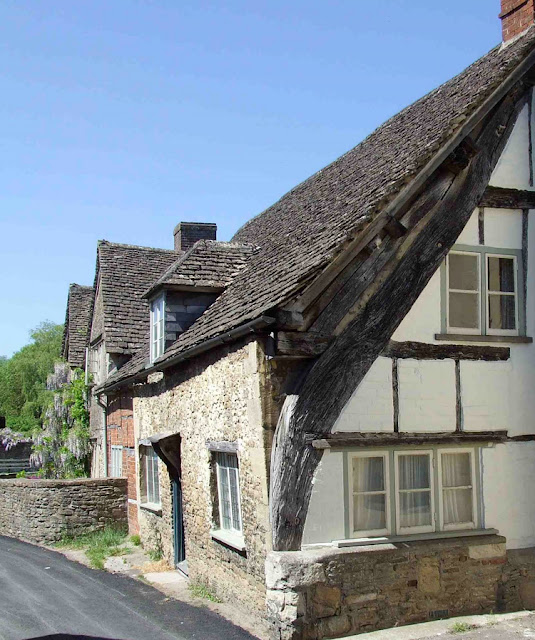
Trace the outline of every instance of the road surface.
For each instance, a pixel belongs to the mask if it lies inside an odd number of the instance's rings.
[[[253,636],[211,611],[168,598],[158,590],[139,581],[128,577],[90,569],[67,559],[60,554],[12,539],[0,536],[0,640],[105,640],[254,640]]]

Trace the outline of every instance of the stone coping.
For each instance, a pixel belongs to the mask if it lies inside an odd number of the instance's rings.
[[[57,488],[81,485],[86,486],[100,486],[104,485],[124,487],[127,483],[127,478],[87,478],[65,479],[29,479],[19,478],[17,479],[0,479],[0,486],[14,486],[38,488]]]

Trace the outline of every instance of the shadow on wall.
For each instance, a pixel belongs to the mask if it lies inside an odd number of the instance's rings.
[[[108,637],[107,638],[91,636],[80,635],[64,634],[53,634],[55,635],[40,636],[27,639],[28,640],[114,640]]]

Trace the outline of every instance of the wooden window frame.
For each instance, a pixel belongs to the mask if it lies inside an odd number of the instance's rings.
[[[152,300],[150,306],[150,361],[153,362],[163,354],[165,350],[165,315],[166,299],[165,292]]]
[[[485,268],[485,318],[486,322],[485,327],[487,335],[515,336],[519,335],[520,320],[519,315],[519,306],[518,275],[519,261],[517,255],[509,255],[501,253],[487,252],[484,254]],[[499,258],[512,259],[514,267],[514,293],[500,292],[493,292],[489,290],[488,283],[488,264],[489,258]],[[496,329],[491,329],[490,326],[489,300],[491,295],[509,296],[513,296],[515,301],[515,323],[516,329],[512,330]]]
[[[216,481],[218,498],[219,520],[219,530],[238,536],[243,536],[243,523],[241,503],[241,490],[239,457],[236,452],[229,452],[215,451],[213,454],[215,458],[215,463]],[[234,520],[232,516],[233,510],[232,494],[230,490],[230,479],[229,466],[222,465],[220,461],[223,456],[231,456],[236,459],[237,481],[237,507],[240,529],[234,527]],[[222,492],[220,481],[220,473],[227,472],[227,479],[229,490],[230,508],[231,520],[232,524],[231,528],[224,528],[223,523]]]
[[[140,445],[139,448],[140,453],[139,457],[140,461],[140,473],[142,477],[142,485],[141,489],[142,501],[142,505],[157,509],[161,508],[160,466],[159,458],[152,446]],[[154,488],[158,486],[158,500],[154,500],[155,494]]]
[[[387,535],[391,535],[391,493],[390,470],[390,457],[387,451],[368,451],[366,452],[359,452],[351,454],[350,459],[350,473],[352,477],[353,460],[359,458],[382,457],[384,461],[384,484],[385,490],[380,492],[357,492],[354,490],[352,478],[350,482],[350,507],[349,511],[350,527],[352,534],[358,533],[362,537]],[[378,530],[365,530],[367,531],[356,530],[354,526],[354,514],[353,499],[355,494],[367,494],[384,493],[385,497],[385,516],[386,528]]]
[[[111,445],[110,462],[111,477],[122,477],[123,450],[123,445]],[[114,458],[114,452],[116,455],[120,453],[119,473],[117,473],[116,462],[117,462]]]
[[[481,335],[482,331],[482,300],[483,296],[482,287],[482,257],[479,252],[471,251],[463,251],[452,249],[449,253],[446,259],[446,322],[447,324],[446,329],[447,333],[456,334],[460,334]],[[449,255],[461,255],[474,256],[477,260],[477,268],[478,266],[477,277],[478,289],[473,291],[465,290],[450,289],[449,282]],[[473,329],[467,328],[454,327],[450,325],[450,293],[462,293],[466,294],[477,295],[478,303],[477,309],[478,327]]]
[[[428,449],[424,450],[413,450],[401,451],[399,450],[394,452],[395,491],[396,525],[396,531],[397,535],[428,533],[435,532],[436,528],[435,505],[435,480],[433,471],[434,469],[434,454],[433,450]],[[417,492],[422,492],[429,491],[430,497],[431,524],[411,527],[401,527],[400,506],[400,493]],[[429,473],[430,485],[429,489],[401,490],[399,480],[399,458],[406,456],[414,456],[416,455],[429,457]]]
[[[439,485],[438,489],[439,509],[439,526],[441,531],[449,531],[473,529],[477,528],[477,484],[476,475],[475,452],[475,448],[447,448],[437,450],[438,468],[438,475]],[[467,452],[470,456],[472,488],[472,521],[468,523],[458,523],[444,524],[444,513],[443,496],[444,488],[442,484],[442,456],[445,454],[461,454]]]

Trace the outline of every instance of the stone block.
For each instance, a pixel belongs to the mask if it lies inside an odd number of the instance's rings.
[[[470,558],[476,560],[486,560],[498,558],[505,558],[506,554],[506,547],[505,543],[499,543],[495,544],[490,544],[469,546],[468,550]]]
[[[319,624],[320,637],[329,638],[337,638],[347,634],[351,629],[351,619],[346,615],[342,615],[323,619]]]

